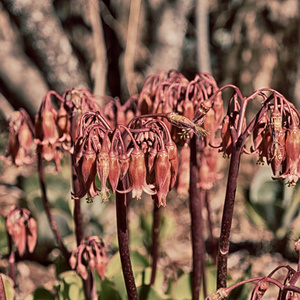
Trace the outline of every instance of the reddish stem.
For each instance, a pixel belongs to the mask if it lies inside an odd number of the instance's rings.
[[[200,291],[201,279],[202,265],[203,261],[202,259],[203,253],[202,232],[202,222],[201,201],[198,195],[197,184],[197,175],[198,171],[197,160],[196,153],[197,155],[196,140],[196,136],[194,135],[190,143],[191,150],[190,163],[190,186],[189,190],[190,202],[191,226],[192,244],[193,255],[192,276],[192,300],[198,300]]]
[[[127,208],[126,204],[127,202],[128,194],[123,194],[116,192],[116,206],[117,226],[117,230],[119,247],[119,251],[122,267],[124,279],[128,296],[128,299],[133,300],[138,300],[138,296],[131,264],[129,245],[129,234],[127,220]],[[126,188],[125,183],[125,178],[119,182],[118,189],[123,190]]]

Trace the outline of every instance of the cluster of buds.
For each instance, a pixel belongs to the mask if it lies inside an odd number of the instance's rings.
[[[34,138],[33,136],[34,132],[33,125],[31,121],[29,116],[24,109],[20,109],[19,111],[15,111],[8,120],[9,130],[8,145],[7,152],[4,156],[0,156],[1,160],[8,164],[13,164],[17,166],[20,166],[24,164],[29,164],[33,162],[33,142]]]
[[[77,273],[85,280],[87,280],[89,271],[93,272],[95,269],[102,280],[104,280],[107,262],[108,260],[106,256],[105,246],[101,238],[97,236],[88,236],[82,240],[80,244],[77,249],[73,250],[71,256],[69,260],[71,268],[76,270]]]
[[[127,126],[119,125],[114,129],[112,129],[106,119],[99,112],[89,112],[82,115],[78,129],[78,134],[74,144],[74,164],[81,186],[79,191],[73,194],[73,198],[78,199],[84,197],[87,193],[87,200],[91,201],[95,196],[100,195],[103,201],[107,201],[110,195],[110,191],[124,193],[132,191],[132,197],[139,199],[141,198],[143,191],[150,195],[156,197],[157,205],[166,205],[166,197],[168,192],[173,186],[176,180],[178,164],[177,148],[172,140],[167,126],[160,120],[142,116],[132,119]],[[125,190],[117,190],[119,180],[123,180],[128,175],[129,188]],[[102,187],[97,187],[95,179],[97,174]]]
[[[8,233],[12,239],[13,242],[18,251],[19,255],[22,256],[25,252],[27,246],[30,253],[34,251],[36,245],[37,239],[37,224],[35,220],[32,216],[29,210],[23,208],[19,208],[15,206],[12,206],[9,212],[6,216],[6,228]]]

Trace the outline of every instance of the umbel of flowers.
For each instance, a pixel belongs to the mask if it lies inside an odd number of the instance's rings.
[[[79,123],[77,136],[74,145],[74,157],[76,172],[80,179],[81,187],[78,193],[73,193],[73,198],[78,199],[84,197],[87,193],[87,200],[91,201],[95,196],[100,195],[103,201],[107,201],[111,193],[114,193],[117,189],[118,182],[126,176],[129,178],[129,185],[126,190],[118,190],[119,193],[126,193],[132,191],[132,197],[139,199],[141,198],[143,191],[150,195],[155,195],[157,206],[166,205],[166,197],[169,190],[173,187],[177,175],[178,161],[177,148],[172,140],[168,129],[164,122],[153,117],[141,116],[132,120],[127,126],[119,125],[113,130],[99,111],[97,112],[88,112],[82,115]],[[96,174],[100,181],[101,187],[96,187]]]

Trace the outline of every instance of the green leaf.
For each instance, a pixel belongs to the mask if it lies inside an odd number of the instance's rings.
[[[111,278],[122,271],[121,263],[120,258],[119,252],[118,252],[109,260],[106,271],[106,277]],[[130,252],[131,261],[133,269],[144,269],[144,268],[149,266],[149,262],[144,256],[139,253],[135,251]]]
[[[174,300],[187,300],[192,299],[192,295],[191,278],[191,274],[183,274],[173,285],[171,291],[171,295],[172,295]]]
[[[15,296],[14,283],[12,279],[8,276],[2,273],[0,273],[0,275],[2,278],[4,286],[6,297],[7,300],[13,300]]]

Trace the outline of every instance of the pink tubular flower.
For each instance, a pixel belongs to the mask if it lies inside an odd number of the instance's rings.
[[[14,205],[9,212],[6,217],[6,226],[8,233],[11,237],[17,249],[20,256],[24,254],[27,246],[30,253],[34,251],[36,245],[37,237],[37,223],[31,215],[30,211],[24,208],[18,208]]]
[[[295,186],[295,185],[299,178],[300,174],[299,170],[300,156],[300,130],[297,125],[293,124],[287,131],[286,140],[285,139],[286,159],[285,168],[280,176],[273,179],[283,179],[287,177],[289,178],[288,183],[289,186]]]
[[[130,158],[129,171],[128,169],[129,175],[129,176],[132,188],[132,197],[135,198],[140,199],[143,191],[150,195],[154,195],[156,192],[152,190],[151,191],[152,185],[147,185],[146,180],[146,176],[147,172],[145,162],[145,157],[143,152],[138,148],[134,148],[131,154]]]
[[[156,199],[157,197],[157,206],[160,207],[160,205],[166,206],[166,198],[169,191],[170,184],[171,178],[171,164],[169,160],[169,156],[167,150],[165,149],[160,149],[157,155],[157,156],[154,168],[155,168],[155,184],[157,192]]]
[[[33,150],[33,125],[28,115],[25,110],[21,109],[19,111],[15,111],[9,119],[9,128],[8,147],[5,156],[1,156],[0,159],[9,164],[13,163],[17,166],[20,166],[24,164],[29,164],[33,162],[33,156],[32,158]],[[8,162],[7,158],[12,159]]]

